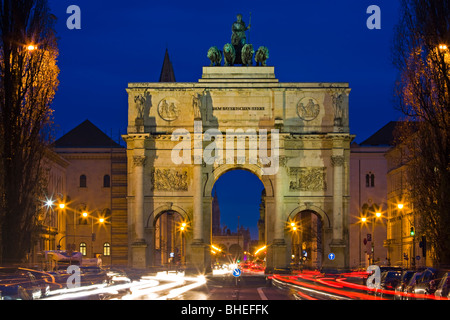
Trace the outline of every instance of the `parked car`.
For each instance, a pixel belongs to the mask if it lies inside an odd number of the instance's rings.
[[[375,291],[375,294],[379,294],[380,296],[384,296],[383,290],[391,290],[393,294],[394,293],[397,286],[400,281],[402,274],[400,270],[396,271],[385,271],[381,274],[380,283],[380,288]],[[389,297],[393,297],[390,294]]]
[[[31,272],[23,270],[19,268],[0,268],[0,284],[1,300],[32,300],[41,298],[42,294],[42,290],[38,282],[35,277]]]
[[[438,285],[444,275],[447,274],[448,270],[440,270],[432,268],[429,268],[424,271],[422,275],[418,280],[414,288],[414,294],[419,295],[413,298],[419,299],[423,299],[424,297],[420,295],[434,295]]]
[[[109,278],[107,274],[107,271],[101,268],[94,266],[90,266],[86,267],[80,267],[81,277],[81,284],[82,286],[87,285],[100,284],[107,283],[109,282]]]
[[[399,300],[403,300],[403,295],[402,295],[412,277],[415,273],[415,271],[411,270],[406,270],[402,272],[402,275],[399,281],[394,290],[395,292],[394,299]]]
[[[434,293],[436,298],[441,299],[450,299],[450,272],[446,272],[448,273],[445,273],[441,279],[441,280],[437,286],[435,293]]]
[[[415,272],[408,283],[405,287],[403,291],[405,295],[403,296],[403,300],[409,300],[413,299],[412,296],[412,295],[414,292],[414,288],[418,280],[422,275],[423,272]]]
[[[58,288],[55,283],[55,280],[49,273],[41,271],[30,269],[26,270],[29,271],[35,278],[38,285],[41,289],[42,294],[41,296],[43,297],[48,296],[52,288],[53,289]]]

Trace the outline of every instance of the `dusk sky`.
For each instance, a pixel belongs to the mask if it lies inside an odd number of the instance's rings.
[[[52,13],[58,18],[56,29],[59,40],[60,85],[53,105],[58,138],[88,119],[115,140],[119,140],[119,134],[125,134],[127,122],[127,87],[129,82],[158,82],[166,48],[168,48],[177,82],[196,82],[201,78],[202,68],[210,63],[206,55],[211,46],[221,47],[231,39],[231,25],[236,19],[236,14],[240,12],[248,25],[251,11],[250,41],[255,48],[263,45],[269,48],[270,54],[267,64],[275,67],[275,74],[280,82],[348,82],[351,88],[349,109],[351,134],[356,135],[355,142],[362,142],[387,123],[400,118],[401,114],[394,109],[393,92],[397,71],[392,64],[391,51],[394,28],[399,18],[399,3],[394,0],[370,0],[260,1],[187,1],[49,0]],[[236,173],[224,175],[217,184],[222,214],[222,223],[236,231],[238,214],[242,225],[252,228],[252,235],[256,234],[262,185],[256,177]],[[81,8],[81,30],[69,30],[65,24],[70,15],[66,11],[71,4]],[[365,12],[371,4],[381,8],[381,29],[369,30],[365,24],[370,15]],[[250,189],[254,191],[247,193],[252,209],[231,193],[243,194]],[[242,209],[231,208],[233,201]]]

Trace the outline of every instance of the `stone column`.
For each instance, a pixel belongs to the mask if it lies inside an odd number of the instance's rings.
[[[274,199],[275,207],[274,232],[273,243],[269,247],[272,253],[272,265],[267,267],[269,271],[270,267],[277,268],[284,268],[289,266],[289,262],[287,254],[287,245],[285,239],[285,220],[283,206],[284,208],[283,197],[284,197],[283,190],[283,174],[284,168],[282,162],[278,171],[274,177],[275,183]]]
[[[132,253],[132,259],[131,264],[133,268],[144,269],[147,265],[146,253],[147,247],[144,236],[144,169],[146,158],[145,156],[133,156],[135,187],[134,212],[135,236],[131,245]]]
[[[144,168],[146,157],[144,156],[134,156],[133,160],[134,162],[135,191],[135,208],[134,212],[135,222],[135,237],[134,242],[141,243],[145,243],[144,236],[144,174]]]
[[[193,170],[193,193],[194,191],[193,200],[193,225],[194,243],[204,243],[203,209],[202,188],[202,164],[195,164]]]
[[[343,171],[344,157],[339,155],[331,156],[331,160],[333,168],[333,242],[343,242]]]
[[[282,172],[282,168],[280,168],[275,176],[275,223],[274,238],[274,242],[280,244],[284,244],[284,228],[283,209],[282,211],[283,205],[283,196],[281,170]]]

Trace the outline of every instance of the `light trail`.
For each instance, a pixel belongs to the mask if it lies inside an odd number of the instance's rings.
[[[101,298],[112,300],[140,300],[147,299],[156,300],[173,299],[182,294],[205,284],[207,279],[203,276],[195,277],[187,277],[182,273],[173,274],[162,272],[154,276],[142,276],[139,281],[132,281],[125,277],[115,277],[113,281],[124,281],[129,283],[113,284],[101,284],[89,286],[83,286],[75,288],[67,288],[51,291],[50,295],[40,300],[80,300],[87,299],[92,297],[97,298]],[[164,293],[160,297],[158,293]],[[169,292],[164,295],[168,290]]]
[[[385,297],[377,296],[377,294],[390,295],[391,298],[396,295],[412,299],[445,300],[449,298],[436,297],[434,294],[421,294],[401,292],[396,292],[392,290],[377,288],[371,288],[365,285],[354,283],[348,280],[348,278],[363,278],[368,276],[367,272],[342,273],[335,278],[327,276],[318,272],[306,272],[297,274],[294,276],[289,276],[273,275],[273,279],[292,285],[303,291],[314,293],[315,295],[320,294],[332,299],[342,299],[343,296],[353,299],[364,300],[390,300]],[[301,291],[298,295],[306,299],[315,299]],[[322,285],[318,285],[309,282],[314,282]]]
[[[370,300],[386,300],[386,299],[370,295],[357,292],[348,291],[344,289],[335,289],[335,288],[322,285],[317,285],[301,281],[290,279],[293,277],[283,277],[278,275],[274,275],[274,278],[280,281],[288,283],[295,285],[299,287],[303,290],[308,290],[318,294],[326,295],[328,297],[332,299],[347,299]],[[311,281],[319,282],[318,279],[310,278]]]

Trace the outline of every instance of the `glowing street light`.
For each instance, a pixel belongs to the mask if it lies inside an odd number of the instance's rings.
[[[49,208],[51,208],[53,206],[54,202],[53,200],[49,199],[47,201],[46,199],[45,205]]]
[[[28,51],[32,51],[37,50],[37,46],[33,45],[34,44],[30,44],[26,47]]]
[[[440,50],[447,50],[448,48],[446,44],[440,44],[439,47]]]
[[[399,203],[398,205],[397,203],[397,208],[399,209],[403,209],[404,206],[403,203]]]
[[[297,228],[294,222],[292,222],[291,225],[292,230],[295,231],[297,230]]]

